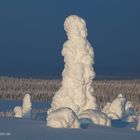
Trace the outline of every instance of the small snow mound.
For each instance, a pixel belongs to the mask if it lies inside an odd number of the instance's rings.
[[[108,115],[111,119],[122,119],[123,116],[125,112],[125,106],[126,100],[123,96],[122,94],[119,94],[117,98],[113,100],[113,101],[110,105],[110,103],[106,105],[104,109],[103,110],[104,113]]]
[[[95,110],[90,109],[86,110],[82,112],[78,115],[78,117],[80,120],[83,119],[88,119],[92,121],[92,123],[100,125],[109,126],[110,127],[111,126],[111,122],[109,118],[105,113],[98,111],[100,110]]]
[[[16,106],[14,109],[15,117],[20,118],[22,118],[23,117],[22,112],[22,108],[20,106]]]
[[[23,99],[22,111],[24,119],[25,118],[31,118],[31,109],[32,105],[31,101],[30,97],[31,98],[29,94],[26,94]]]
[[[62,109],[58,109],[49,113],[47,119],[47,126],[55,128],[80,128],[80,124],[76,114],[69,108],[60,108]]]

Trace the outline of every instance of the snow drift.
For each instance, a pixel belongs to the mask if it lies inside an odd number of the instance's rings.
[[[88,119],[92,121],[92,123],[100,125],[108,126],[111,127],[111,122],[108,116],[104,113],[98,110],[94,110],[88,109],[90,110],[86,110],[81,113],[78,117],[80,119]]]
[[[56,110],[51,112],[47,118],[47,126],[48,126],[56,128],[79,128],[80,126],[80,124],[76,114],[69,108],[61,108]]]

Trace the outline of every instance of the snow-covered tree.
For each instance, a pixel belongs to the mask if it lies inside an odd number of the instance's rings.
[[[122,119],[123,116],[125,112],[125,106],[126,100],[123,96],[122,94],[119,94],[117,98],[113,100],[113,102],[112,103],[108,103],[103,110],[103,112],[107,114],[111,119]]]
[[[58,109],[62,107],[67,107],[71,108],[77,115],[80,111],[87,109],[93,109],[97,108],[96,100],[94,96],[93,97],[94,91],[92,85],[91,87],[92,80],[95,76],[95,74],[94,70],[92,66],[94,62],[93,60],[94,54],[93,49],[90,44],[86,39],[87,35],[86,23],[83,19],[75,15],[71,16],[67,17],[64,24],[65,31],[67,32],[68,39],[64,44],[62,51],[62,56],[64,56],[64,60],[65,64],[64,69],[62,73],[62,84],[61,88],[57,91],[54,97],[51,106],[51,108],[48,112],[49,114],[50,110],[53,110]]]
[[[24,117],[23,116],[22,112],[22,108],[20,106],[16,106],[14,109],[15,117],[20,118]]]
[[[31,94],[26,94],[23,99],[22,111],[24,119],[25,118],[31,118],[31,111],[32,107],[31,109],[32,105],[30,98],[31,98],[30,95]]]
[[[93,68],[92,66],[94,63],[94,59],[93,61],[94,56],[94,52],[92,47],[86,38],[87,36],[87,30],[85,21],[80,17],[75,15],[70,15],[72,16],[67,17],[64,23],[64,28],[67,33],[68,39],[64,44],[63,47],[62,52],[62,56],[64,56],[64,60],[65,64],[64,69],[62,73],[62,85],[53,98],[52,102],[51,107],[48,111],[48,115],[49,119],[51,117],[49,116],[51,112],[66,107],[71,108],[76,114],[77,116],[81,112],[88,109],[97,109],[96,98],[92,95],[94,94],[94,90],[92,86],[91,86],[93,78],[95,77],[95,73]]]
[[[26,94],[23,99],[23,103],[22,107],[18,106],[17,105],[14,109],[15,117],[31,118],[31,113],[32,107],[31,109],[32,105],[30,98],[30,95],[28,94]]]

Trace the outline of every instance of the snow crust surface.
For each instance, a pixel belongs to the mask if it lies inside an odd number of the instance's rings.
[[[135,131],[124,127],[125,128],[120,128],[106,127],[93,124],[93,125],[88,126],[88,128],[86,129],[63,129],[46,127],[46,122],[44,121],[39,121],[27,119],[19,118],[0,118],[0,130],[1,134],[11,134],[9,135],[0,135],[0,140],[59,140],[57,139],[64,140],[92,140],[90,139],[99,140],[140,140],[140,132]]]

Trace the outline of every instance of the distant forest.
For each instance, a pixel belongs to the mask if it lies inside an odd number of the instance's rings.
[[[61,84],[61,80],[50,80],[34,79],[14,78],[4,77],[0,77],[0,100],[22,100],[25,94],[30,94],[31,96],[32,101],[43,101],[41,102],[51,101],[56,91],[60,88]],[[101,108],[107,103],[105,102],[109,102],[113,101],[113,99],[117,97],[117,95],[121,93],[122,94],[129,100],[135,103],[135,106],[137,106],[137,104],[140,104],[140,80],[93,80],[93,86],[95,91],[94,92],[95,97],[96,95],[97,101],[98,103]]]

